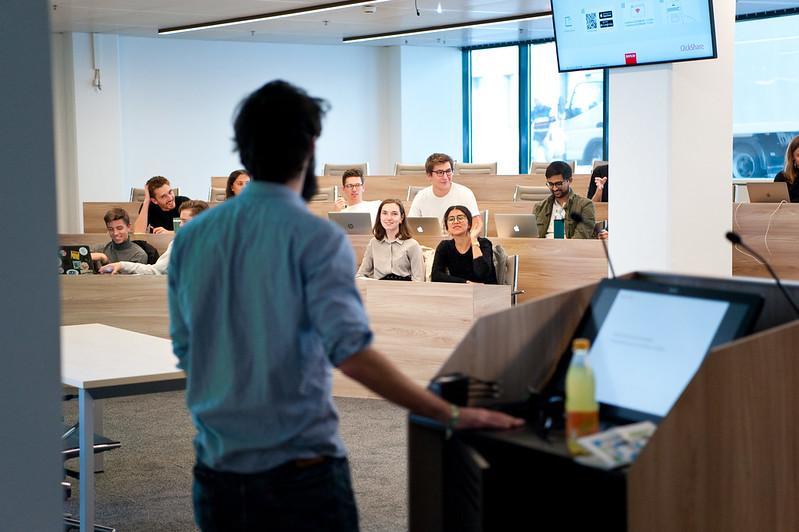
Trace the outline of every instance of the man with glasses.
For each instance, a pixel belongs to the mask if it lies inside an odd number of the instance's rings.
[[[342,196],[336,200],[335,206],[338,211],[353,212],[366,212],[370,214],[372,226],[374,225],[381,200],[367,201],[363,200],[363,195],[366,190],[363,173],[359,168],[352,168],[346,170],[342,175]]]
[[[443,215],[448,208],[454,205],[462,205],[468,208],[472,216],[473,224],[479,234],[483,223],[474,194],[469,188],[452,181],[454,162],[449,155],[441,153],[432,153],[425,162],[425,170],[432,185],[419,191],[414,198],[408,213],[408,217],[435,217],[443,221]]]
[[[548,166],[545,173],[546,184],[550,190],[551,194],[547,199],[536,204],[533,211],[537,224],[540,238],[562,238],[589,239],[594,237],[595,215],[595,209],[592,201],[586,198],[578,196],[571,188],[572,176],[572,168],[564,161],[555,161]],[[571,213],[578,213],[583,220],[577,224],[571,217]]]
[[[152,228],[152,233],[156,234],[174,231],[173,220],[180,217],[179,208],[182,203],[191,199],[184,196],[175,196],[168,179],[162,176],[154,176],[147,181],[144,188],[145,196],[142,207],[147,205],[148,209],[140,208],[139,215],[134,225],[134,233],[148,233]]]

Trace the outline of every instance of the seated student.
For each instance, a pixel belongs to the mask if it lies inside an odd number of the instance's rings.
[[[564,161],[554,161],[547,168],[545,173],[546,183],[552,193],[549,197],[535,205],[533,211],[535,215],[540,238],[554,238],[556,220],[563,220],[565,238],[584,239],[594,238],[595,216],[595,210],[593,202],[589,199],[578,196],[571,188],[572,176],[572,168]],[[571,217],[572,212],[578,213],[583,221],[577,224]]]
[[[134,225],[134,233],[147,233],[152,227],[152,233],[157,234],[174,231],[173,219],[179,217],[179,206],[190,198],[183,196],[174,196],[169,180],[162,176],[154,176],[147,181],[144,188],[145,197],[142,207],[146,205],[147,209],[140,208],[139,215]]]
[[[444,215],[444,227],[452,239],[443,240],[437,247],[433,264],[431,278],[435,282],[472,283],[497,284],[497,279],[493,259],[493,250],[492,243],[487,239],[478,236],[480,230],[472,224],[473,218],[469,209],[461,205],[456,205],[448,208]]]
[[[413,199],[409,212],[410,217],[436,217],[443,222],[443,216],[448,207],[452,205],[465,205],[469,210],[477,230],[481,229],[483,224],[478,206],[473,192],[467,187],[452,181],[454,162],[449,155],[441,153],[432,153],[425,162],[425,169],[431,185],[419,191]]]
[[[792,139],[787,148],[785,158],[785,164],[784,169],[777,173],[773,182],[786,182],[788,186],[790,202],[799,202],[799,136]]]
[[[96,248],[91,254],[92,260],[99,261],[104,264],[110,262],[115,262],[123,260],[143,264],[147,263],[147,253],[138,245],[130,241],[131,224],[128,213],[123,208],[112,208],[104,215],[104,221],[111,241],[102,248]]]
[[[250,181],[250,175],[244,170],[234,170],[229,176],[226,183],[225,196],[226,200],[238,195]]]
[[[424,281],[425,273],[422,251],[418,242],[411,237],[407,224],[404,208],[400,200],[388,199],[379,204],[379,218],[373,228],[374,237],[368,243],[360,266],[355,276],[379,279]]]
[[[369,212],[372,225],[376,224],[380,206],[381,204],[380,200],[366,201],[363,198],[366,188],[362,171],[358,168],[352,168],[346,170],[342,175],[342,197],[338,198],[335,203],[336,210],[347,212]]]
[[[609,197],[608,178],[608,165],[600,165],[594,169],[591,175],[587,196],[589,198],[594,202],[607,202]]]
[[[127,261],[114,262],[101,268],[99,273],[119,274],[117,273],[133,274],[156,275],[166,275],[168,270],[168,265],[172,248],[172,242],[170,242],[167,248],[154,264],[143,264]],[[189,200],[181,204],[179,216],[181,220],[181,225],[185,224],[201,212],[209,208],[208,202],[198,200]]]

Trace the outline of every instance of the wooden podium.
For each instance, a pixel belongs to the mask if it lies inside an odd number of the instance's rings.
[[[629,468],[609,472],[579,465],[567,456],[562,439],[544,440],[529,428],[504,433],[462,432],[447,441],[441,428],[413,416],[409,425],[410,530],[487,530],[575,529],[591,524],[612,530],[655,531],[706,531],[799,530],[799,363],[799,322],[773,283],[767,281],[722,279],[639,273],[629,277],[676,285],[758,293],[765,298],[764,308],[750,336],[713,348],[639,457]],[[500,404],[524,403],[530,386],[539,390],[549,380],[593,294],[595,284],[540,299],[479,319],[438,373],[459,372],[501,384]],[[787,286],[797,299],[799,285]]]

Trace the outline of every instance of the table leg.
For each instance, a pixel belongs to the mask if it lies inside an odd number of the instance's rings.
[[[94,459],[93,445],[94,441],[94,400],[89,391],[82,388],[79,391],[79,445],[80,451],[79,460],[80,482],[80,532],[94,531],[95,490]]]
[[[100,400],[93,400],[94,408],[94,434],[104,435],[103,426],[103,407],[104,401]],[[95,463],[94,470],[97,474],[104,471],[104,453],[97,453],[94,459]]]

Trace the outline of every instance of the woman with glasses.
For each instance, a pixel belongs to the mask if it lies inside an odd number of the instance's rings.
[[[369,242],[365,251],[363,259],[356,276],[376,279],[389,280],[424,281],[425,274],[422,251],[418,242],[412,238],[407,224],[404,208],[400,200],[388,199],[381,202],[378,210],[379,216],[373,227],[373,237]]]
[[[448,208],[444,216],[444,228],[452,238],[441,242],[436,249],[431,278],[435,282],[479,283],[490,284],[497,284],[497,279],[493,261],[493,247],[489,240],[478,236],[479,228],[472,225],[472,216],[469,209],[461,205],[456,205]]]

